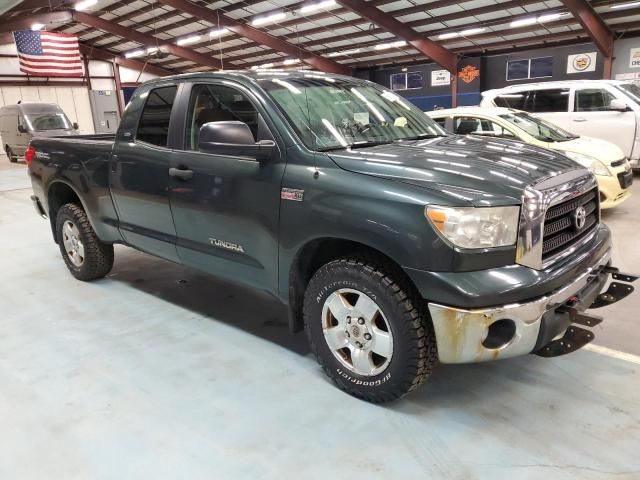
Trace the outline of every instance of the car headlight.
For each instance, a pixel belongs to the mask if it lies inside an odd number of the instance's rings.
[[[515,244],[517,235],[520,207],[516,206],[492,207],[454,207],[426,206],[425,215],[437,231],[446,239],[460,248],[474,249],[506,246]]]
[[[597,175],[610,175],[610,173],[606,166],[599,160],[593,157],[579,153],[575,152],[567,151],[562,152],[568,157],[577,162]]]

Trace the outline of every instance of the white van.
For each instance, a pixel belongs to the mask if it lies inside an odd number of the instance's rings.
[[[640,168],[640,85],[627,81],[603,80],[577,80],[513,85],[505,88],[483,91],[481,106],[497,107],[506,107],[531,112],[573,133],[607,140],[619,146],[635,170]]]
[[[10,105],[0,108],[0,136],[5,153],[11,162],[16,162],[18,157],[23,155],[32,137],[36,136],[45,137],[77,135],[78,123],[71,123],[61,108],[56,104],[29,102],[22,102],[15,105]]]

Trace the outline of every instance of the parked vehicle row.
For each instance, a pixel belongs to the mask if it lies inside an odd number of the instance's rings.
[[[602,209],[610,208],[620,204],[630,196],[630,187],[633,181],[633,174],[630,165],[621,149],[611,142],[570,133],[542,119],[523,111],[498,107],[463,107],[454,109],[438,110],[426,113],[448,131],[460,135],[476,135],[486,137],[511,139],[558,151],[592,171],[596,175],[600,193],[600,205]]]
[[[116,135],[70,136],[66,138],[33,138],[25,154],[34,194],[32,198],[38,214],[49,218],[53,237],[71,274],[82,281],[103,278],[113,266],[115,242],[269,293],[289,307],[291,330],[305,330],[318,361],[339,387],[353,395],[377,403],[403,396],[426,380],[437,360],[444,363],[487,361],[531,353],[551,357],[574,351],[594,339],[593,333],[579,325],[597,325],[601,319],[587,315],[584,310],[612,304],[630,293],[634,276],[622,274],[611,266],[611,234],[601,221],[598,185],[593,172],[554,150],[503,138],[451,135],[409,102],[376,84],[349,77],[311,72],[260,71],[189,74],[152,80],[138,88],[125,111]],[[611,274],[616,280],[604,294],[600,294]]]
[[[522,84],[483,92],[481,106],[486,107],[505,107],[530,112],[572,133],[606,140],[618,145],[628,159],[634,169],[640,168],[640,85],[630,81],[600,80],[581,80]]]

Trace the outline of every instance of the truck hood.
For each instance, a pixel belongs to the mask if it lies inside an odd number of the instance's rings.
[[[502,204],[520,204],[525,186],[544,178],[554,176],[563,171],[582,168],[578,164],[564,156],[546,149],[509,140],[453,135],[431,139],[328,152],[338,166],[348,171],[391,179],[434,190],[458,202],[462,200],[475,205]]]
[[[621,160],[624,156],[623,151],[616,145],[608,141],[585,136],[580,137],[564,142],[553,142],[547,144],[549,148],[559,151],[566,151],[578,153],[597,158],[606,165],[610,166],[611,162]]]

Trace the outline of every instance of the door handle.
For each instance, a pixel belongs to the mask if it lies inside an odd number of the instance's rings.
[[[581,117],[573,119],[574,122],[586,122],[587,120],[586,118]]]
[[[192,178],[193,176],[193,171],[188,169],[176,168],[170,168],[169,171],[169,176],[179,178],[183,180],[188,180]]]

